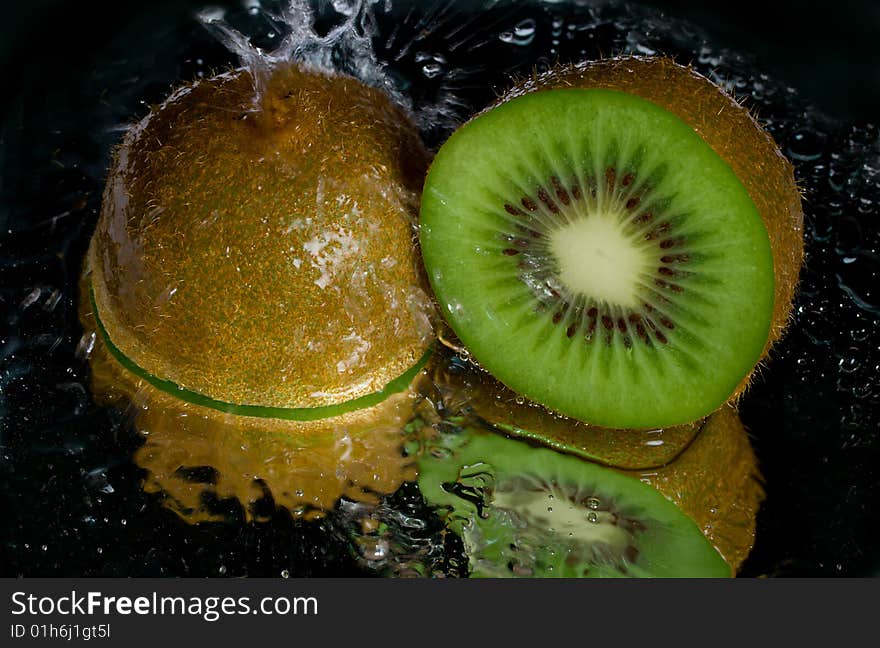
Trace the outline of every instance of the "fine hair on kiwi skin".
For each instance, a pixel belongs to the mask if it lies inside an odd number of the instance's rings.
[[[705,415],[726,400],[734,400],[743,392],[756,366],[765,359],[770,348],[787,324],[803,252],[801,199],[790,168],[768,134],[761,129],[748,112],[706,79],[668,59],[626,57],[555,69],[520,83],[474,120],[538,90],[585,89],[622,92],[660,107],[680,120],[723,162],[759,220],[766,253],[772,267],[762,279],[754,279],[767,306],[756,307],[754,317],[767,318],[766,329],[754,328],[736,366],[710,401],[677,415],[614,418],[600,412],[572,408],[568,400],[564,406],[546,394],[560,391],[558,385],[537,387],[539,380],[514,380],[510,368],[496,375],[518,392],[564,414],[610,427],[649,427],[688,422]],[[518,261],[525,284],[544,279],[528,269],[530,249],[542,243],[531,239],[542,234],[525,214],[548,210],[556,214],[590,190],[554,175],[536,193],[527,191],[522,200],[508,196],[503,209],[521,223],[519,232],[512,231],[503,253]],[[624,343],[640,340],[665,346],[668,337],[681,337],[681,321],[649,312],[622,318],[585,305],[583,311],[590,315],[588,328],[565,313],[580,312],[565,299],[561,307],[547,305],[548,315],[571,336],[607,330],[606,337],[616,336],[619,327]],[[676,239],[669,232],[671,220],[650,224],[655,209],[647,209],[644,191],[631,191],[644,181],[637,176],[611,167],[594,176],[601,189],[604,182],[626,197],[627,209],[637,210],[641,198],[643,212],[635,217],[645,219],[647,238],[656,237],[661,245],[664,265],[654,283],[681,291],[676,278],[689,273],[688,263],[695,254],[673,249]],[[455,311],[469,308],[455,305],[458,295],[450,288],[445,294],[439,274],[450,274],[451,265],[431,267],[437,252],[427,249],[425,261],[447,315],[457,332],[472,347],[467,337],[480,324],[467,325],[468,312],[459,317]],[[493,373],[499,368],[493,352],[471,347],[470,354]],[[432,184],[430,173],[425,194],[439,213],[435,197],[444,202],[440,180]],[[426,219],[423,198],[423,248],[431,247],[432,229],[441,218]],[[697,362],[709,372],[713,354],[712,343],[700,352]],[[585,401],[599,390],[619,390],[620,385],[592,385],[592,392],[582,394]],[[502,354],[508,341],[501,336],[493,344]],[[540,375],[542,359],[530,370]],[[556,287],[548,281],[546,288],[556,295]],[[731,337],[730,347],[739,344]],[[612,276],[603,282],[614,283]]]
[[[427,153],[410,118],[381,91],[350,77],[284,64],[273,70],[256,105],[248,71],[233,71],[182,86],[129,131],[116,151],[104,195],[102,211],[85,263],[80,303],[93,316],[89,323],[121,357],[161,389],[228,414],[309,421],[339,416],[406,387],[395,383],[416,373],[429,355],[432,335],[426,284],[412,241]]]
[[[445,515],[452,530],[464,539],[474,576],[734,576],[754,544],[755,517],[764,493],[747,436],[733,409],[727,406],[709,418],[692,446],[670,465],[649,471],[617,471],[484,430],[468,429],[429,436],[420,463],[419,483],[425,498]],[[666,557],[658,562],[655,550]]]

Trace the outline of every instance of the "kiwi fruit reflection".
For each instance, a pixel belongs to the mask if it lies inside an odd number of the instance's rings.
[[[644,431],[595,429],[524,402],[508,399],[511,393],[486,374],[455,359],[434,366],[433,378],[448,419],[456,421],[456,429],[436,425],[426,429],[418,479],[424,494],[471,547],[472,569],[476,575],[507,576],[541,575],[644,576],[719,575],[717,563],[692,533],[699,533],[727,564],[722,575],[735,575],[754,545],[757,512],[764,497],[763,482],[747,433],[733,407],[727,405],[692,427],[654,431],[653,438],[673,441],[670,449],[645,444],[653,435]],[[556,531],[547,532],[546,515],[540,523],[531,517],[533,506],[503,511],[484,528],[481,524],[497,502],[534,499],[535,492],[558,502],[547,504],[563,517],[555,522],[568,528],[589,522],[587,515],[604,511],[608,520],[632,520],[626,529],[612,529],[613,534],[585,535],[581,544]],[[653,524],[659,553],[643,553],[636,538],[650,526],[636,511],[653,515],[652,502],[658,503],[662,525]],[[692,543],[706,561],[676,565],[673,548],[680,542]],[[507,534],[524,528],[523,542],[496,542],[495,533]],[[483,554],[485,547],[519,547],[510,555]],[[493,490],[501,472],[505,495],[497,499]],[[520,566],[509,570],[502,559]],[[553,556],[537,550],[542,547],[552,550]],[[633,486],[636,481],[654,494]],[[523,499],[520,491],[533,494]],[[675,532],[664,536],[663,528]],[[641,552],[643,562],[634,561]]]

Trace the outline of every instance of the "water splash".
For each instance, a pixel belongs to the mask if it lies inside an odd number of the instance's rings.
[[[253,76],[256,102],[261,97],[271,72],[280,64],[295,61],[326,73],[344,73],[355,77],[370,85],[382,88],[396,97],[400,97],[373,53],[372,40],[376,33],[372,7],[378,0],[333,0],[332,6],[337,15],[343,17],[342,21],[335,24],[323,35],[318,32],[319,17],[309,0],[289,0],[283,3],[246,0],[243,7],[249,16],[262,19],[263,33],[250,33],[236,26],[235,16],[229,16],[227,11],[214,7],[205,8],[197,13],[197,17],[212,34],[231,51],[237,55],[241,64]]]

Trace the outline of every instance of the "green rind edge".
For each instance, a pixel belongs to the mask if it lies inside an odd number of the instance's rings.
[[[315,421],[338,416],[377,405],[392,395],[406,390],[418,374],[426,365],[433,353],[433,347],[429,347],[419,360],[408,370],[389,383],[381,390],[342,403],[308,408],[288,408],[231,403],[218,400],[183,387],[172,381],[160,378],[149,373],[125,355],[112,341],[99,316],[93,287],[89,287],[89,295],[97,329],[105,346],[116,361],[131,373],[147,382],[154,387],[180,400],[229,414],[252,417],[296,421]]]

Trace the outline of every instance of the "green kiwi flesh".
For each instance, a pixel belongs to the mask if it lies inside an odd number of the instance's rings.
[[[605,89],[564,89],[533,92],[504,102],[458,129],[438,152],[427,177],[421,203],[420,244],[429,279],[445,318],[478,363],[511,389],[559,413],[598,426],[639,429],[686,424],[707,415],[722,405],[759,360],[768,336],[774,304],[774,277],[771,244],[759,213],[736,174],[694,130],[669,111],[634,95]]]
[[[730,577],[731,568],[688,516],[660,493],[639,480],[583,460],[487,432],[463,430],[458,434],[446,434],[429,443],[419,463],[419,487],[426,500],[446,515],[449,527],[462,538],[470,563],[471,577]]]

